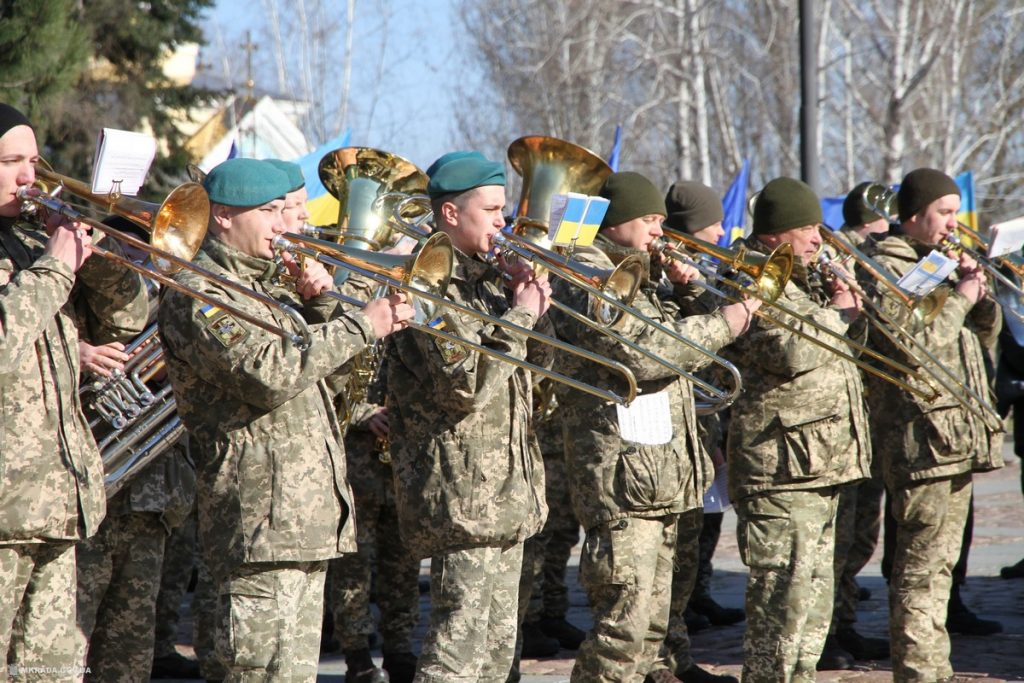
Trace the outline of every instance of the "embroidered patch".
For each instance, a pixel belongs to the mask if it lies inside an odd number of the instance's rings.
[[[207,325],[207,329],[227,348],[231,347],[245,339],[248,335],[248,330],[235,320],[232,316],[217,309],[220,315],[211,320]]]
[[[440,337],[435,337],[434,342],[444,361],[448,365],[454,364],[466,359],[469,355],[469,350],[464,346],[449,339],[445,339]]]

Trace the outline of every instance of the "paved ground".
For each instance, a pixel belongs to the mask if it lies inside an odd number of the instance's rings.
[[[1007,466],[1001,470],[976,477],[976,519],[967,586],[962,594],[966,603],[980,615],[1003,622],[1004,633],[986,638],[954,636],[952,658],[958,681],[965,683],[972,681],[1024,681],[1024,579],[1002,580],[998,569],[1024,558],[1024,502],[1020,487],[1021,476],[1020,463],[1007,449]],[[715,672],[739,675],[742,658],[743,624],[731,627],[714,628],[692,635],[694,654],[700,665]],[[746,572],[738,556],[735,537],[735,517],[729,512],[726,517],[721,540],[715,558],[714,594],[720,603],[729,606],[742,606]],[[861,603],[858,628],[864,635],[885,636],[887,625],[886,587],[879,570],[880,549],[860,578],[860,582],[872,591],[871,599]],[[522,669],[525,683],[546,683],[567,682],[573,663],[573,652],[563,651],[556,657],[540,660],[524,660]],[[862,683],[878,683],[892,680],[888,662],[879,662],[852,671],[820,673],[819,681]],[[576,583],[576,567],[574,562],[569,579],[577,586],[573,593],[569,620],[584,628],[589,627],[590,619],[583,594]],[[341,683],[344,679],[344,659],[338,655],[322,658],[318,683]],[[187,636],[188,624],[183,624],[182,652],[192,655]],[[428,602],[424,595],[419,638],[425,626]]]

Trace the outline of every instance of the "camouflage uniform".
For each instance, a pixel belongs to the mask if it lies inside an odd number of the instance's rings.
[[[879,457],[872,457],[869,479],[844,485],[840,489],[836,523],[835,582],[835,598],[832,623],[830,633],[853,627],[857,620],[856,615],[859,587],[855,578],[870,560],[878,543],[881,526],[881,509],[884,487]],[[845,226],[839,232],[858,250],[871,250],[876,241],[875,237],[865,237]],[[869,410],[869,425],[873,435],[876,431],[872,425],[871,414]]]
[[[159,308],[160,331],[179,414],[189,430],[198,479],[198,516],[201,545],[212,577],[218,587],[220,618],[229,619],[225,652],[217,652],[229,669],[228,680],[311,678],[316,674],[326,559],[355,550],[355,535],[340,431],[333,411],[330,391],[323,380],[375,337],[370,321],[361,313],[334,318],[340,307],[334,299],[319,297],[301,307],[308,321],[330,321],[311,325],[312,346],[304,352],[275,335],[236,320],[226,312],[168,289]],[[271,282],[276,267],[272,261],[246,255],[209,236],[193,262],[274,298],[299,306],[292,293]],[[295,326],[285,316],[252,299],[221,287],[214,281],[184,271],[176,277],[189,286],[290,330]]]
[[[541,529],[546,512],[542,465],[529,447],[530,375],[514,366],[410,329],[389,337],[386,358],[389,421],[399,523],[402,534],[415,558],[431,556],[431,616],[415,681],[481,681],[504,683],[511,665],[515,643],[518,589],[524,541]],[[456,251],[456,265],[448,292],[450,298],[526,327],[534,327],[538,319],[525,307],[510,307],[496,270],[480,261]],[[444,329],[520,359],[527,356],[526,339],[494,326],[454,313],[446,313]]]
[[[154,648],[154,658],[171,656],[177,651],[178,635],[182,602],[187,591],[195,567],[196,535],[195,504],[188,517],[182,525],[172,529],[165,543],[164,560],[161,569],[161,582],[156,604]]]
[[[580,575],[591,604],[595,625],[578,651],[572,681],[640,681],[651,668],[667,631],[678,514],[701,506],[702,496],[711,480],[711,461],[698,440],[692,386],[677,375],[609,337],[553,312],[552,317],[560,336],[569,342],[626,364],[634,373],[643,394],[667,393],[671,426],[670,440],[662,445],[641,445],[621,439],[616,406],[560,386],[556,390],[563,417],[563,429],[573,505],[586,534],[581,556]],[[719,313],[678,321],[675,303],[660,301],[645,271],[644,284],[632,305],[649,317],[670,326],[709,349],[715,350],[733,339],[727,323]],[[623,315],[614,331],[689,371],[698,369],[709,361],[690,347],[673,341],[630,315]],[[560,353],[555,368],[584,382],[622,392],[625,384],[615,372],[576,356]],[[649,261],[648,255],[618,246],[600,235],[594,246],[576,250],[573,259],[605,269],[634,253]],[[588,311],[587,293],[556,281],[555,297],[578,311]]]
[[[375,627],[370,607],[371,570],[376,569],[376,601],[380,610],[380,629],[384,653],[404,653],[412,651],[411,636],[419,617],[419,599],[418,580],[420,561],[408,551],[399,534],[391,463],[387,452],[379,453],[375,437],[365,424],[379,406],[366,402],[356,405],[345,442],[349,480],[354,494],[358,552],[333,559],[328,576],[328,588],[334,621],[334,633],[345,653],[366,648]]]
[[[95,534],[105,513],[104,477],[100,456],[84,416],[79,395],[78,333],[69,296],[76,281],[100,335],[115,338],[137,334],[145,320],[146,298],[141,277],[100,257],[91,257],[76,274],[56,257],[44,255],[45,236],[16,221],[0,218],[0,315],[3,319],[0,393],[3,403],[3,419],[0,428],[0,582],[0,649],[14,666],[20,666],[23,680],[52,680],[53,673],[37,674],[23,667],[57,667],[69,673],[75,665],[75,573],[74,542]]]
[[[1002,465],[999,449],[990,447],[993,434],[947,392],[931,403],[887,383],[872,381],[869,394],[872,412],[878,426],[876,442],[898,529],[889,589],[890,623],[894,677],[896,681],[931,681],[952,675],[949,638],[944,625],[951,582],[951,572],[959,554],[971,493],[971,470],[990,470]],[[999,307],[989,294],[973,306],[965,297],[953,291],[932,324],[915,329],[915,336],[942,364],[983,396],[988,395],[982,348],[997,336],[1001,322]],[[875,244],[873,258],[898,278],[934,248],[900,233]],[[917,365],[880,337],[871,341],[882,352],[911,365]],[[899,318],[905,310],[888,296],[881,301],[888,313]]]
[[[869,468],[870,444],[859,371],[855,365],[785,329],[757,317],[748,332],[726,351],[742,371],[744,390],[732,408],[727,445],[729,493],[738,514],[738,541],[741,558],[749,568],[746,596],[747,626],[744,641],[743,681],[813,681],[830,622],[833,599],[834,526],[838,485],[866,477]],[[779,301],[834,332],[856,336],[859,323],[852,330],[839,311],[828,305],[829,297],[798,263]],[[838,348],[842,343],[790,318],[804,332]],[[757,251],[767,251],[759,241],[752,240],[746,245]]]

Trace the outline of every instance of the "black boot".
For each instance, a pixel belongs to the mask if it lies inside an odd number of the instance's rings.
[[[585,632],[569,622],[563,617],[544,617],[539,622],[540,628],[544,634],[557,640],[562,648],[569,650],[578,650],[586,636]]]
[[[854,657],[840,646],[833,635],[829,635],[826,640],[821,656],[815,668],[819,671],[850,670],[855,664]]]
[[[397,652],[391,653],[385,652],[383,656],[382,668],[387,672],[390,678],[390,683],[412,683],[415,676],[417,664],[417,657],[411,652]]]
[[[862,636],[852,627],[838,629],[836,636],[836,640],[841,647],[853,656],[855,660],[877,660],[888,659],[890,655],[890,646],[887,639]]]
[[[1024,578],[1024,559],[1023,559],[1013,565],[1001,568],[1000,572],[1000,576],[1005,579]]]
[[[684,620],[687,627],[687,631],[692,634],[712,627],[709,619],[703,615],[696,612],[688,606],[684,612]]]
[[[660,669],[649,673],[645,676],[644,683],[680,683],[679,679],[670,671],[667,669]]]
[[[561,646],[558,640],[545,634],[541,628],[539,622],[525,622],[522,626],[522,646],[521,651],[522,657],[533,659],[553,656],[559,652]]]
[[[346,669],[346,683],[388,683],[389,679],[388,674],[376,667],[371,657],[369,649],[360,649],[345,653]]]
[[[1000,622],[980,618],[971,611],[963,602],[961,598],[958,585],[954,583],[951,590],[948,607],[946,626],[948,632],[957,634],[979,636],[986,636],[1002,632],[1003,628]]]
[[[677,671],[675,675],[677,679],[684,683],[740,683],[736,677],[726,674],[714,674],[703,669],[694,662],[689,668],[681,672]]]
[[[201,678],[200,670],[198,662],[190,659],[177,652],[172,654],[154,658],[150,677],[154,679],[197,679]]]
[[[743,609],[735,608],[727,608],[720,605],[710,596],[706,596],[698,599],[694,599],[690,601],[689,606],[693,611],[707,618],[711,625],[718,626],[728,626],[745,620],[745,613]]]

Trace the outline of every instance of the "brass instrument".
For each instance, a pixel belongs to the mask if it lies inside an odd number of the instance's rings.
[[[643,272],[642,264],[626,259],[613,271],[598,269],[572,260],[571,255],[555,251],[547,237],[551,200],[555,194],[570,192],[596,194],[612,170],[602,159],[587,149],[559,139],[541,136],[527,136],[514,141],[507,150],[510,163],[523,177],[522,193],[511,231],[495,234],[492,244],[511,258],[520,258],[530,262],[535,272],[547,271],[590,295],[590,317],[584,316],[558,300],[552,299],[551,307],[598,332],[613,339],[689,381],[707,394],[718,411],[732,403],[741,389],[740,373],[731,363],[668,327],[649,318],[630,305],[639,287]],[[616,333],[612,327],[624,313],[637,317],[647,325],[692,348],[727,370],[733,376],[733,389],[727,392]]]
[[[399,156],[385,151],[363,147],[345,147],[331,152],[324,156],[319,163],[319,175],[326,189],[339,200],[340,208],[337,229],[314,229],[304,234],[320,238],[334,237],[372,251],[379,251],[389,244],[395,229],[417,238],[422,236],[422,231],[408,231],[403,223],[392,218],[397,204],[411,195],[421,195],[426,192],[428,177],[411,162]]]
[[[892,189],[880,183],[871,183],[864,188],[861,193],[861,201],[865,206],[879,217],[888,221],[898,214],[897,197],[899,196]]]
[[[981,251],[987,252],[989,247],[988,241],[968,226],[958,221],[957,232],[950,233],[940,244],[940,248],[959,254],[963,253],[975,259],[993,280],[996,287],[996,295],[1000,300],[1007,298],[1014,299],[1024,304],[1024,287],[1021,282],[1024,277],[1024,262],[1020,261],[1020,256],[1008,255],[991,258]],[[1016,306],[1003,306],[1004,310],[1008,311],[1019,319],[1024,319]],[[980,246],[980,250],[967,245],[963,237],[958,232]],[[1003,269],[1009,272],[1013,279],[1005,273]],[[1001,286],[1003,291],[997,290]]]
[[[995,409],[974,390],[955,375],[903,326],[891,316],[887,315],[880,304],[876,303],[854,278],[836,264],[829,253],[823,250],[812,266],[827,277],[840,278],[861,298],[866,309],[860,312],[898,351],[914,361],[927,375],[967,410],[983,421],[990,430],[1001,431],[1002,420]],[[886,282],[890,279],[879,264],[870,259],[872,266],[864,266],[859,257],[849,253],[876,282],[884,282],[875,276],[874,268],[881,270],[880,274],[886,276]],[[897,296],[897,300],[905,306],[905,299]],[[977,402],[978,407],[968,401],[968,397]],[[920,318],[914,317],[914,323],[921,323]]]
[[[408,327],[476,351],[482,354],[516,366],[610,402],[628,404],[635,398],[637,389],[635,376],[624,365],[535,331],[449,300],[444,297],[454,262],[454,249],[448,236],[442,232],[429,237],[415,254],[405,256],[367,252],[313,238],[290,234],[279,235],[274,241],[275,248],[288,250],[332,266],[340,267],[394,290],[406,293],[417,311],[416,319]],[[622,375],[628,386],[627,396],[620,396],[614,392],[589,385],[564,375],[516,358],[434,327],[438,313],[443,309],[449,309],[503,328],[568,353],[572,353],[607,367]],[[334,292],[325,293],[354,306],[365,306],[366,302]]]
[[[49,211],[88,225],[107,236],[148,254],[156,268],[148,268],[94,243],[91,247],[92,252],[191,297],[220,308],[240,319],[287,339],[300,349],[308,348],[311,338],[305,321],[295,309],[220,275],[194,265],[189,261],[201,245],[209,218],[209,201],[204,189],[196,183],[187,183],[173,190],[160,206],[114,194],[94,194],[86,184],[44,168],[36,168],[36,175],[44,193],[34,195],[27,186],[19,188],[18,196],[29,211],[42,207]],[[291,332],[179,283],[168,275],[183,269],[188,270],[204,278],[276,309],[291,319],[299,329],[298,333]],[[83,200],[141,225],[150,235],[150,244],[88,217],[65,201],[51,196],[58,186]]]
[[[845,336],[817,323],[810,318],[799,313],[771,296],[778,297],[786,283],[774,275],[771,286],[763,287],[756,279],[766,273],[780,273],[785,271],[787,261],[792,268],[792,251],[781,244],[768,258],[767,263],[771,264],[774,259],[779,259],[777,264],[766,268],[757,269],[739,268],[741,276],[755,280],[751,282],[724,276],[715,269],[700,262],[679,249],[663,250],[666,256],[679,259],[692,266],[710,280],[723,285],[733,293],[716,287],[705,281],[697,284],[731,302],[741,302],[744,295],[762,300],[764,307],[753,311],[754,315],[836,355],[856,365],[863,370],[919,396],[927,401],[934,401],[939,394],[913,369]],[[832,344],[803,330],[797,325],[789,322],[781,316],[768,313],[764,308],[776,311],[832,339]],[[866,362],[845,348],[862,355],[870,357],[899,374],[894,375]],[[911,377],[932,390],[926,391],[905,381],[902,377]],[[714,253],[701,246],[703,253]],[[700,241],[691,237],[690,241]]]
[[[127,485],[136,474],[179,441],[186,431],[178,415],[172,389],[164,373],[163,353],[157,333],[157,326],[153,323],[124,349],[131,356],[123,371],[114,372],[109,378],[95,377],[82,383],[80,392],[91,430],[101,453],[105,474],[105,488],[108,499]]]

